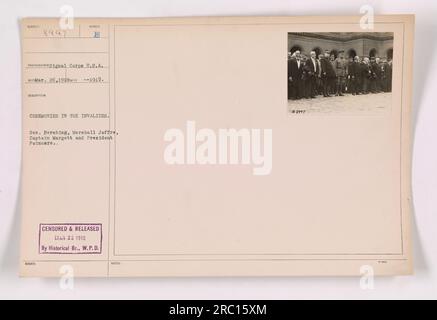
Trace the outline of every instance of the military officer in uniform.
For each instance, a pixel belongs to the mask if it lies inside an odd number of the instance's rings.
[[[336,83],[336,96],[343,96],[343,89],[345,84],[345,80],[347,73],[347,62],[344,55],[344,51],[340,51],[338,56],[336,60],[335,61]]]

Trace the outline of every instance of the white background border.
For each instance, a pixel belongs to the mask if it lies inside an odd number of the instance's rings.
[[[362,1],[358,0],[313,1],[269,0],[133,0],[129,1],[113,0],[60,0],[1,0],[0,5],[0,93],[0,298],[19,298],[60,299],[79,298],[166,299],[338,299],[376,299],[437,298],[437,109],[436,105],[437,47],[437,2],[426,0],[407,1],[389,0]],[[22,17],[50,17],[59,16],[59,9],[64,5],[71,5],[77,17],[143,17],[198,16],[283,15],[360,15],[359,8],[366,4],[373,5],[376,14],[415,13],[416,17],[413,108],[414,115],[413,180],[414,217],[412,227],[413,234],[415,276],[376,278],[374,290],[361,290],[359,278],[337,278],[331,277],[307,278],[173,278],[75,279],[74,290],[61,290],[58,279],[22,279],[18,278],[20,218],[19,199],[21,154],[21,86],[20,43],[18,19]]]

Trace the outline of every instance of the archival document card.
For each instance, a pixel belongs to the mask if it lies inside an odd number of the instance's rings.
[[[21,20],[23,115],[22,222],[20,274],[24,276],[55,277],[70,272],[76,276],[98,277],[141,276],[233,276],[388,275],[412,274],[411,234],[410,145],[414,15],[375,16],[367,22],[357,16],[295,17],[232,17],[93,19],[26,18]]]

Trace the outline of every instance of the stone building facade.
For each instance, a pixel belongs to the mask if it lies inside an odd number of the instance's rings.
[[[373,56],[383,58],[392,59],[393,53],[393,33],[381,32],[350,32],[346,33],[332,32],[327,33],[288,33],[288,51],[293,53],[294,51],[298,50],[307,55],[312,51],[316,51],[317,55],[327,50],[337,56],[338,52],[342,50],[348,58],[357,55],[361,57],[365,56],[369,57]]]

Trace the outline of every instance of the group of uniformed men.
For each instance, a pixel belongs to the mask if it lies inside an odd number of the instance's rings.
[[[324,97],[339,96],[343,96],[345,92],[354,95],[384,92],[391,92],[392,74],[392,60],[382,59],[378,57],[360,57],[358,56],[346,58],[344,52],[340,51],[337,57],[328,51],[322,54],[317,57],[315,51],[311,51],[308,57],[298,51],[288,53],[288,98],[293,100],[305,98],[307,99],[314,98],[318,95],[323,95]]]

